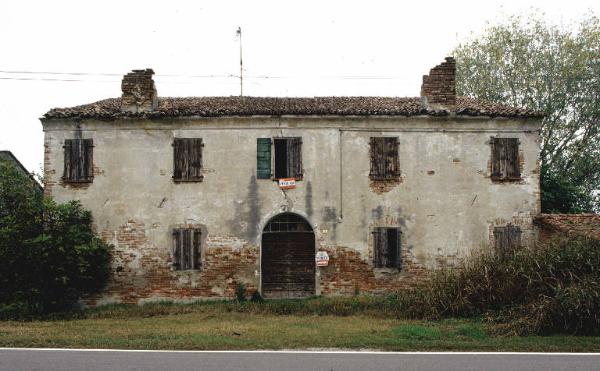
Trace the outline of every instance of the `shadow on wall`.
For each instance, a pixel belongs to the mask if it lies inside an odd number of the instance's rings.
[[[335,207],[324,207],[322,210],[322,219],[324,223],[330,225],[331,231],[331,240],[335,242],[337,235],[337,227],[338,221],[337,212]]]
[[[309,220],[312,220],[313,212],[314,212],[313,208],[312,189],[312,185],[310,181],[306,182],[305,204],[305,209]]]
[[[261,204],[259,197],[258,185],[256,177],[253,173],[250,178],[247,188],[247,196],[240,204],[237,200],[233,200],[233,206],[236,211],[229,223],[232,234],[251,242],[254,242],[257,237],[258,229],[260,224]]]

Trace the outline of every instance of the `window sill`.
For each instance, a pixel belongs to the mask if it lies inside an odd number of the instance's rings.
[[[400,181],[401,176],[387,177],[386,178],[369,176],[369,178],[371,181],[382,182],[396,182]]]
[[[93,183],[93,177],[92,179],[80,180],[73,180],[62,178],[61,179],[64,184],[86,184]]]
[[[504,183],[505,182],[518,182],[523,181],[523,179],[522,177],[518,177],[504,178],[491,177],[491,180],[494,182]]]
[[[403,271],[402,270],[401,268],[380,268],[374,267],[373,270],[375,273],[386,274],[397,274]]]
[[[293,178],[294,177],[285,178],[287,177],[282,178],[278,178],[272,177],[274,178],[269,178],[273,181],[277,182],[282,179],[294,179],[296,181],[302,181],[303,179],[303,177],[299,177]]]
[[[202,270],[202,268],[190,269],[176,269],[172,268],[172,271],[178,273],[186,273],[201,272]]]
[[[203,177],[199,177],[201,178],[185,179],[181,179],[173,178],[173,182],[178,183],[196,183],[201,182],[203,181]]]

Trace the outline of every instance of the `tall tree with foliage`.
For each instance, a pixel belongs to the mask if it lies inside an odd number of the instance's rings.
[[[546,22],[539,13],[526,16],[513,16],[498,24],[489,26],[483,33],[458,46],[454,51],[457,62],[457,94],[541,111],[547,114],[542,124],[541,170],[542,210],[546,212],[560,212],[573,213],[600,210],[600,201],[597,193],[600,188],[600,23],[597,17],[590,16],[580,21],[572,30]]]
[[[70,309],[81,296],[99,291],[106,284],[109,274],[111,255],[111,247],[101,240],[94,232],[92,226],[92,214],[76,202],[57,204],[52,200],[44,197],[32,178],[18,171],[11,165],[0,163],[0,318],[21,318]]]

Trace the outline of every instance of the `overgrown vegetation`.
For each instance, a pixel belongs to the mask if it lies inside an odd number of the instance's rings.
[[[490,252],[483,252],[472,257],[464,262],[461,269],[440,271],[434,275],[431,281],[422,287],[409,291],[398,299],[398,312],[412,318],[471,317],[484,315],[491,321],[505,324],[504,331],[520,334],[574,333],[572,334],[600,335],[600,240],[580,239],[565,239],[534,248],[517,250],[513,255],[503,259]]]
[[[14,167],[0,163],[0,318],[27,318],[49,313],[71,309],[82,295],[96,292],[103,287],[108,277],[110,262],[110,247],[94,234],[92,228],[92,217],[90,212],[83,209],[79,203],[73,202],[58,204],[50,199],[45,199],[30,177],[17,171]]]
[[[541,172],[542,208],[544,212],[580,213],[600,210],[600,199],[597,192],[600,187],[600,109],[600,22],[595,15],[586,16],[576,24],[565,26],[548,23],[541,13],[533,13],[522,16],[512,16],[490,26],[482,33],[459,45],[453,52],[457,60],[457,94],[539,111],[547,114],[542,123]]]

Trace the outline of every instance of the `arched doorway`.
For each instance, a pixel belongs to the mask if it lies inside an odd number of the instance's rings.
[[[261,294],[267,298],[300,298],[315,295],[315,238],[313,230],[309,223],[303,218],[296,214],[290,213],[284,213],[276,216],[269,221],[263,230],[262,235],[261,270]]]

